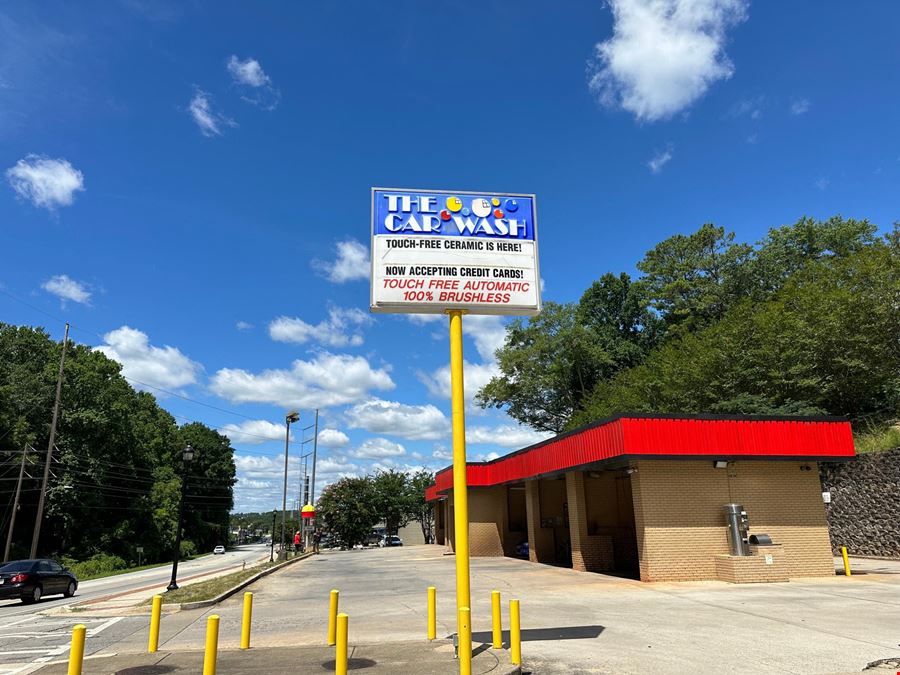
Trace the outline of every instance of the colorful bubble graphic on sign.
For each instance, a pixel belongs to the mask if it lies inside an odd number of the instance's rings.
[[[472,199],[471,209],[474,216],[481,218],[490,216],[492,210],[490,201],[482,198]]]

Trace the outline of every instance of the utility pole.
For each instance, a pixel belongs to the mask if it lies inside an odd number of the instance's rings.
[[[56,390],[55,400],[43,478],[36,517],[30,555],[32,559],[36,557],[40,533],[47,488],[58,419],[62,384],[69,329],[70,324],[66,323]]]
[[[14,501],[5,548],[3,559],[4,562],[8,562],[11,545],[20,496],[26,456],[28,445],[24,444],[18,480],[15,494]]]

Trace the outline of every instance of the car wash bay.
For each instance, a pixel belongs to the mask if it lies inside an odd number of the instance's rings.
[[[468,465],[471,556],[514,556],[522,543],[528,541],[530,561],[636,578],[646,581],[719,579],[732,582],[785,581],[792,577],[829,576],[834,572],[816,461],[852,459],[853,449],[849,423],[829,418],[687,417],[617,416],[488,462]],[[453,548],[452,473],[440,471],[427,497],[436,502],[437,541]],[[738,502],[748,514],[749,527],[743,536],[769,534],[773,546],[747,546],[743,556],[732,550],[724,506]]]

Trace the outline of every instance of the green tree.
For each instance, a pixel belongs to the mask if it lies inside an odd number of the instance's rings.
[[[173,453],[173,461],[181,462],[183,446],[191,445],[195,451],[194,460],[189,464],[185,513],[185,538],[192,540],[200,551],[210,550],[217,545],[226,543],[228,538],[229,516],[233,503],[233,486],[236,481],[236,469],[234,461],[234,451],[227,437],[200,423],[190,423],[181,427],[178,432],[178,441]]]
[[[324,488],[317,501],[317,517],[321,518],[325,528],[335,536],[342,545],[349,548],[357,544],[363,543],[382,516],[375,509],[375,494],[371,477],[346,477]]]
[[[605,351],[592,332],[578,321],[577,305],[547,302],[539,315],[531,318],[527,324],[518,319],[508,327],[505,345],[496,353],[500,373],[479,391],[476,399],[482,407],[504,407],[510,416],[536,429],[557,432],[563,429],[573,412],[590,393],[597,382],[602,368],[614,363],[612,356]]]
[[[434,505],[425,499],[425,490],[434,483],[434,472],[422,469],[409,477],[408,483],[410,512],[410,518],[419,522],[425,543],[430,544],[435,542],[434,519]]]
[[[387,471],[378,471],[371,479],[374,501],[373,505],[376,512],[385,523],[386,527],[386,534],[396,534],[399,528],[406,526],[413,515],[412,510],[411,495],[408,476],[404,473],[392,469]]]
[[[653,352],[643,364],[599,385],[570,424],[576,425],[622,411],[823,414],[846,415],[856,420],[896,416],[900,402],[900,301],[900,253],[889,237],[848,256],[823,258],[796,271],[774,297],[764,302],[743,301],[711,327],[669,342]]]
[[[136,562],[136,547],[143,546],[145,561],[167,558],[174,537],[180,488],[181,438],[175,419],[158,405],[152,395],[134,390],[120,374],[120,365],[90,347],[72,342],[68,347],[57,436],[39,546],[40,554],[68,555],[81,560],[105,554]],[[6,460],[0,471],[2,479],[16,478],[23,445],[28,442],[34,446],[32,475],[40,477],[49,431],[61,345],[51,339],[44,330],[0,324],[0,456]],[[195,533],[202,523],[214,522],[219,536],[227,522],[234,473],[230,447],[220,442],[219,453],[208,453],[211,464],[201,462],[197,496],[204,498],[202,513],[187,519],[188,536],[204,540]],[[40,479],[26,479],[14,537],[16,555],[27,554],[40,488]]]
[[[734,233],[708,223],[689,235],[675,235],[657,244],[636,266],[644,275],[640,281],[650,301],[661,317],[669,336],[680,336],[709,325],[721,317],[733,304],[735,300],[745,294],[744,278],[740,271],[752,254],[752,246],[734,243]]]

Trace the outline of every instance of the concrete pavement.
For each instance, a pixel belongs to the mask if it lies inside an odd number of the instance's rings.
[[[361,670],[370,675],[391,675],[409,673],[420,675],[455,675],[458,671],[457,662],[452,658],[453,646],[448,640],[431,643],[418,641],[354,646],[348,658],[348,670]],[[334,672],[334,649],[323,646],[277,647],[244,651],[236,650],[220,651],[217,661],[217,670],[222,673],[249,673],[268,675],[319,672]],[[204,656],[202,652],[159,652],[153,655],[124,655],[91,659],[84,663],[84,672],[94,674],[115,674],[123,671],[151,673],[196,673],[201,670]],[[473,675],[514,675],[521,670],[511,665],[505,652],[482,649],[473,657],[472,668]],[[41,669],[42,675],[64,675],[67,671],[65,662],[61,662]]]
[[[736,585],[714,582],[652,584],[501,558],[472,558],[473,625],[476,639],[486,640],[490,629],[490,590],[503,592],[503,625],[508,627],[508,599],[521,599],[524,667],[539,675],[594,673],[745,673],[798,674],[859,672],[875,661],[900,657],[900,574],[869,572],[853,576],[800,580],[782,584]],[[268,647],[321,647],[325,639],[328,592],[333,587],[341,590],[340,610],[349,613],[350,645],[424,643],[427,585],[438,587],[438,636],[443,638],[454,632],[454,558],[436,545],[324,553],[254,583],[253,649]],[[211,611],[197,610],[164,616],[160,649],[167,651],[197,651],[203,648],[207,614],[221,615],[219,645],[224,652],[239,647],[241,600],[237,595]],[[133,632],[100,653],[140,653],[146,649],[146,618],[139,623],[127,624]],[[890,571],[897,566],[877,560],[872,565]]]

